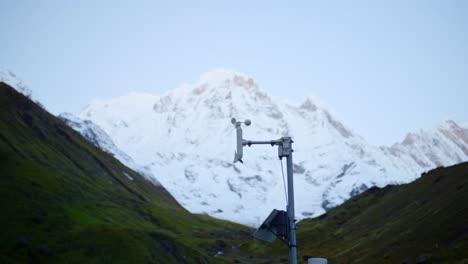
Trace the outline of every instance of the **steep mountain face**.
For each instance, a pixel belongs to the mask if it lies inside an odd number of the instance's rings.
[[[277,262],[271,258],[266,258],[260,253],[243,255],[238,248],[240,244],[247,245],[251,244],[250,234],[252,230],[246,227],[205,216],[193,215],[183,209],[165,189],[150,182],[136,172],[125,166],[115,158],[91,144],[74,130],[5,83],[0,82],[0,209],[0,263],[232,263],[234,259],[246,263]],[[101,141],[98,146],[112,146]]]
[[[468,160],[466,130],[456,125],[443,124],[443,129],[421,135],[419,140],[405,141],[390,148],[372,146],[340,121],[329,111],[310,98],[298,105],[292,105],[272,98],[260,88],[254,79],[244,74],[228,70],[218,69],[205,74],[194,85],[185,85],[160,96],[138,93],[134,93],[117,98],[93,101],[78,114],[81,119],[91,120],[102,128],[114,141],[115,145],[146,168],[150,169],[157,178],[184,207],[193,212],[203,213],[249,225],[258,225],[273,208],[284,208],[286,204],[280,162],[277,156],[277,149],[269,146],[255,146],[244,150],[244,164],[231,164],[235,142],[234,128],[229,120],[233,117],[252,120],[252,125],[244,129],[244,138],[254,140],[269,140],[288,135],[293,138],[296,205],[296,214],[299,219],[316,216],[373,186],[383,187],[388,184],[407,183],[417,178],[420,173],[436,166],[452,164]],[[432,147],[435,141],[433,137],[437,137],[438,147]]]
[[[95,125],[92,121],[88,120],[82,120],[75,116],[69,113],[65,113],[58,116],[58,118],[65,122],[69,126],[79,133],[90,142],[94,145],[107,153],[112,155],[128,167],[136,171],[150,181],[157,186],[161,186],[161,184],[157,181],[156,177],[152,174],[150,170],[139,165],[129,156],[118,148],[115,145],[112,140],[99,126]]]

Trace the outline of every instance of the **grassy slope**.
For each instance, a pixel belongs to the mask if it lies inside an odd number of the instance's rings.
[[[109,155],[96,148],[62,122],[5,84],[0,82],[0,227],[0,263],[54,262],[85,263],[222,263],[236,259],[246,262],[256,262],[264,258],[259,254],[251,257],[247,254],[243,255],[236,249],[236,245],[252,243],[250,237],[251,229],[238,225],[204,216],[192,215],[182,208],[164,189],[156,187]],[[226,253],[225,257],[217,258],[210,257],[220,250]],[[130,180],[124,173],[132,176],[134,180]]]
[[[306,220],[299,224],[299,251],[302,257],[307,256],[326,256],[333,263],[468,263],[468,162],[451,167],[435,169],[424,175],[415,182],[400,186],[390,186],[380,189],[375,187],[341,205],[318,218]]]

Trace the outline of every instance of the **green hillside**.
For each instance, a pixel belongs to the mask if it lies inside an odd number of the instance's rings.
[[[246,227],[204,216],[189,214],[163,188],[155,186],[108,154],[93,146],[68,126],[4,83],[0,83],[0,225],[0,263],[213,263],[233,263],[235,259],[245,263],[263,260],[262,253],[255,256],[242,255],[239,247],[246,243],[252,243],[250,237],[252,230]],[[224,255],[218,257],[212,257],[220,250]]]
[[[299,252],[303,258],[310,256],[323,256],[328,258],[330,263],[464,263],[468,263],[468,163],[463,163],[455,166],[435,169],[425,174],[419,179],[412,183],[400,186],[389,186],[382,189],[375,187],[351,199],[342,205],[317,218],[303,221],[299,223]]]

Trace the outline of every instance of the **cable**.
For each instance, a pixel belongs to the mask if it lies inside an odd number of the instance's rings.
[[[286,187],[286,184],[284,172],[282,160],[282,157],[280,160],[281,166],[281,170],[283,179],[284,193],[285,191],[286,204],[288,204],[288,199]]]

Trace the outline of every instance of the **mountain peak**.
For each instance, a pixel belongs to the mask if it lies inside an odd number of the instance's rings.
[[[317,105],[313,102],[311,98],[308,97],[299,107],[303,109],[307,110],[311,112],[313,112],[317,110]]]
[[[455,121],[451,120],[446,120],[444,121],[440,124],[438,126],[439,129],[459,129],[461,128]]]
[[[224,68],[214,68],[202,74],[199,79],[199,82],[223,82],[226,80],[232,79],[237,76],[246,78],[250,77],[246,74],[235,70]]]
[[[225,84],[232,84],[235,86],[246,88],[259,87],[253,78],[244,73],[229,69],[223,68],[216,68],[205,73],[201,75],[198,81],[196,86],[202,86],[208,84],[215,86]]]
[[[407,133],[406,137],[405,138],[402,142],[402,145],[414,145],[414,144],[418,139],[419,137],[420,136],[414,133]]]

